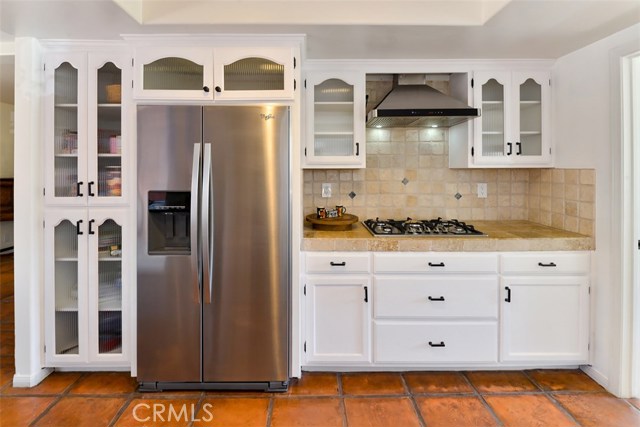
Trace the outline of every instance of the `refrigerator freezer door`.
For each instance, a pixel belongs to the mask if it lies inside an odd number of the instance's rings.
[[[137,247],[138,287],[137,306],[138,331],[137,339],[138,381],[196,382],[201,381],[201,308],[195,288],[199,286],[198,273],[192,270],[198,263],[196,230],[190,225],[187,231],[191,245],[173,254],[149,254],[148,240],[150,207],[149,202],[149,192],[182,192],[190,195],[189,200],[193,204],[198,202],[198,194],[192,194],[192,173],[195,145],[202,140],[202,116],[200,107],[186,106],[139,106],[138,111],[138,140]],[[169,225],[172,211],[164,212],[160,210],[153,211],[153,215],[166,215]],[[183,229],[194,221],[190,219],[180,223]],[[183,214],[197,212],[193,206]],[[194,188],[199,191],[199,183]],[[201,177],[195,176],[198,183]]]
[[[262,106],[250,107],[204,107],[203,120],[203,142],[212,144],[213,201],[215,216],[213,223],[213,286],[210,304],[203,304],[203,381],[208,382],[241,382],[288,381],[289,357],[289,227],[289,112],[287,107]]]

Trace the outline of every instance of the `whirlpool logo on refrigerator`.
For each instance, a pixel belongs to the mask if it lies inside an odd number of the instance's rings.
[[[261,113],[260,116],[263,120],[267,121],[271,119],[275,119],[275,115],[270,113],[266,114],[265,113]]]

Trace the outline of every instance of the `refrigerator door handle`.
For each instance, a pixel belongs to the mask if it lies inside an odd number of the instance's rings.
[[[212,167],[211,144],[203,144],[203,177],[201,213],[201,219],[202,225],[201,230],[203,269],[203,280],[204,302],[208,304],[212,303],[212,290],[213,274],[212,269],[213,259],[213,206],[210,206],[213,200],[211,196],[212,186]]]
[[[199,267],[198,238],[198,195],[200,176],[200,164],[201,144],[195,143],[193,151],[193,158],[191,184],[190,218],[191,266],[195,300],[200,304]]]

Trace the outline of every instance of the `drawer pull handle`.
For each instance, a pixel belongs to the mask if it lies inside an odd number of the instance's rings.
[[[444,262],[436,263],[429,262],[428,265],[431,267],[445,267],[445,266]]]
[[[431,296],[429,296],[428,299],[430,301],[445,301],[445,300],[444,296],[441,296],[437,298],[435,298]]]
[[[341,263],[331,261],[330,264],[332,266],[346,266],[346,262],[339,262]]]
[[[445,345],[444,341],[442,341],[439,343],[434,343],[430,341],[428,343],[430,347],[445,347]]]
[[[547,264],[540,262],[537,264],[541,267],[556,267],[557,265],[553,262],[551,262]]]
[[[511,303],[511,291],[510,287],[505,287],[506,292],[507,290],[507,295],[505,299],[505,302]]]

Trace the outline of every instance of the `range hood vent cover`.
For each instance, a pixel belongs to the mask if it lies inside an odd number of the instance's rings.
[[[368,113],[366,126],[372,128],[401,127],[449,127],[480,116],[480,110],[470,107],[460,100],[451,97],[425,84],[412,84],[408,85],[396,85],[378,105]]]

